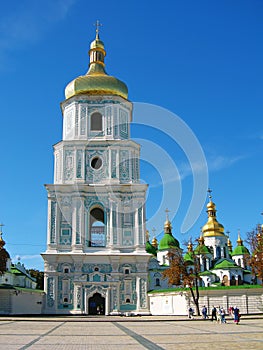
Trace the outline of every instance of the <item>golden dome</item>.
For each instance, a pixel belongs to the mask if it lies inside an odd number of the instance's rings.
[[[104,60],[106,53],[104,47],[104,43],[100,40],[98,32],[97,32],[95,40],[91,43],[89,52],[90,60],[89,69],[86,75],[80,76],[76,78],[67,85],[65,89],[65,95],[66,99],[79,94],[100,95],[107,94],[120,96],[127,99],[128,95],[128,90],[126,84],[114,77],[107,74],[104,68],[105,67]]]
[[[168,220],[166,220],[164,224],[164,230],[165,232],[170,231],[171,233],[172,227],[171,222]]]
[[[158,241],[155,236],[152,240],[152,244],[157,250],[158,246]]]
[[[204,237],[219,236],[223,236],[224,234],[224,226],[217,221],[216,216],[216,207],[214,203],[213,203],[211,199],[210,201],[207,205],[208,220],[206,224],[204,225],[202,229],[203,235]]]
[[[232,252],[232,244],[230,239],[228,237],[227,245],[230,252]]]
[[[188,248],[188,252],[192,252],[193,250],[193,245],[191,241],[188,242],[187,250]]]

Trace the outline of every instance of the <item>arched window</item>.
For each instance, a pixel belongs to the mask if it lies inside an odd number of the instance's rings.
[[[235,276],[232,276],[230,281],[230,285],[236,285],[236,281]]]
[[[100,208],[95,208],[90,211],[90,243],[89,245],[93,247],[105,247],[106,245],[106,237],[105,233],[106,229],[104,215],[104,211]]]
[[[156,278],[156,285],[155,283],[156,286],[160,286],[160,279],[158,278]]]
[[[216,248],[216,258],[219,258],[217,259],[221,258],[221,249],[218,245]]]
[[[102,117],[101,113],[97,112],[95,112],[91,115],[90,126],[90,130],[93,131],[102,131]]]

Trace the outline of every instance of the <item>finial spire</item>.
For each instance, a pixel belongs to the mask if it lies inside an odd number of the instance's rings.
[[[167,207],[165,211],[166,213],[166,220],[169,221],[169,214],[168,214],[170,211]]]
[[[238,245],[242,245],[243,244],[243,240],[241,238],[240,233],[240,229],[238,229],[238,237],[237,241]]]
[[[2,237],[2,233],[3,235],[2,227],[5,225],[2,223],[0,223],[0,240]]]
[[[212,194],[211,196],[212,191],[209,187],[207,191],[209,195],[208,196],[210,200],[211,202],[212,200]]]
[[[98,19],[94,25],[95,27],[96,25],[96,39],[99,39],[99,29],[102,25],[99,21]]]

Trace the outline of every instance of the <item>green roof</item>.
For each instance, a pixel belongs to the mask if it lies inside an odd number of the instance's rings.
[[[194,253],[197,254],[211,254],[211,252],[209,248],[207,246],[203,245],[199,245],[195,248]]]
[[[236,263],[230,261],[226,259],[223,259],[223,260],[215,264],[214,269],[224,269],[235,268],[239,268],[239,266],[235,264]]]
[[[184,257],[184,261],[188,263],[189,264],[194,264],[193,256],[193,252],[188,252],[184,255],[183,259]]]
[[[250,254],[248,249],[244,246],[242,245],[238,245],[233,251],[231,255],[232,256],[241,255],[245,255]]]
[[[156,256],[157,255],[157,251],[155,247],[148,241],[147,241],[145,245],[145,249],[147,253],[151,254]]]
[[[163,237],[160,241],[159,246],[159,250],[166,250],[172,248],[180,248],[180,246],[178,240],[174,238],[174,236],[170,233],[165,233]]]
[[[200,276],[207,276],[216,275],[214,273],[208,270],[205,271],[198,274]]]

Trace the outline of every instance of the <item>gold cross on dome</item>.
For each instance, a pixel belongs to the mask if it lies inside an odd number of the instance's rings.
[[[96,36],[100,35],[99,34],[99,29],[102,25],[99,21],[98,19],[94,25],[95,27],[96,25]]]
[[[212,199],[212,194],[211,196],[212,191],[209,187],[207,191],[209,194],[209,198]]]
[[[2,227],[5,225],[2,223],[0,223],[0,235],[2,235]]]
[[[167,207],[165,211],[166,213],[166,220],[169,221],[169,215],[168,214],[170,211]]]

